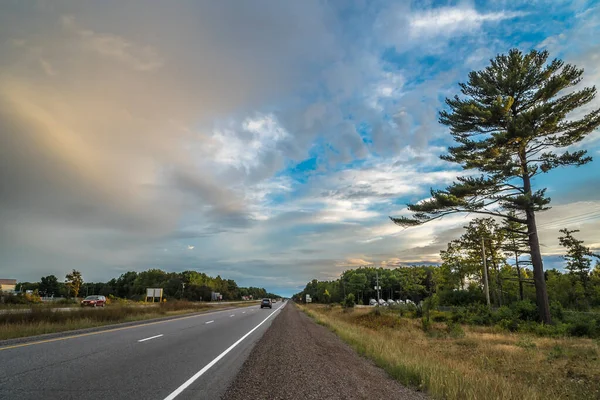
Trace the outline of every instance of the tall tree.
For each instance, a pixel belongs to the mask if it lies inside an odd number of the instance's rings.
[[[440,111],[440,123],[449,127],[457,146],[449,148],[449,153],[440,158],[461,165],[464,170],[473,170],[481,172],[480,176],[469,175],[458,177],[457,181],[444,190],[431,190],[431,199],[408,205],[413,217],[392,218],[393,222],[402,226],[413,226],[437,219],[449,214],[463,212],[493,215],[527,225],[527,232],[534,274],[537,305],[543,322],[551,324],[551,318],[536,222],[536,213],[547,209],[551,199],[545,195],[546,188],[534,189],[531,180],[536,176],[562,166],[580,166],[591,161],[585,150],[567,151],[568,147],[579,142],[600,125],[600,109],[591,112],[578,119],[568,119],[567,115],[593,100],[596,94],[596,87],[588,87],[558,96],[563,90],[571,88],[581,82],[583,70],[557,59],[547,63],[549,52],[532,50],[527,55],[514,48],[506,55],[498,55],[485,70],[471,72],[467,83],[459,84],[464,98],[456,97],[445,99],[449,110]],[[509,215],[508,211],[515,211],[518,216]]]
[[[73,268],[72,272],[67,274],[65,278],[65,285],[67,286],[70,296],[77,297],[79,293],[81,287],[83,283],[81,272],[74,269]]]
[[[566,261],[566,269],[573,275],[578,276],[585,289],[590,276],[590,269],[593,257],[600,259],[600,256],[592,252],[589,248],[584,245],[584,241],[576,239],[572,234],[580,231],[578,230],[569,230],[565,228],[558,231],[564,235],[564,236],[559,237],[559,244],[567,249],[567,253],[563,257]]]
[[[58,295],[60,290],[58,279],[55,275],[50,275],[42,278],[39,287],[39,293],[44,296]]]

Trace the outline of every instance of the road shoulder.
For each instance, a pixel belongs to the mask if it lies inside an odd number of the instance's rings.
[[[271,326],[256,345],[240,371],[222,398],[232,400],[253,398],[284,399],[370,399],[375,398],[421,400],[429,398],[424,394],[402,386],[370,361],[360,356],[334,334],[316,323],[290,303],[273,322]]]

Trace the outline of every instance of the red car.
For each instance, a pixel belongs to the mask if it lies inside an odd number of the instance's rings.
[[[88,296],[83,300],[81,302],[81,306],[87,306],[96,307],[101,306],[99,307],[104,307],[106,303],[106,299],[105,296],[93,295],[95,296]]]

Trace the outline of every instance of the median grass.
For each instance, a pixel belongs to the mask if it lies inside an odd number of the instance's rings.
[[[425,391],[434,398],[443,399],[600,399],[600,341],[580,338],[546,338],[501,332],[492,327],[473,327],[442,323],[423,324],[419,319],[401,318],[394,310],[382,310],[378,313],[371,309],[344,310],[340,307],[299,306],[319,323],[329,328],[362,355],[371,359],[401,383]]]
[[[57,311],[44,307],[32,307],[24,312],[13,312],[0,314],[0,340],[16,338],[95,327],[119,323],[137,321],[163,317],[179,315],[201,311],[229,307],[251,306],[257,303],[243,302],[223,305],[221,306],[212,304],[181,301],[172,301],[151,306],[137,305],[124,306],[120,305],[110,305],[104,308],[79,308],[66,311]]]

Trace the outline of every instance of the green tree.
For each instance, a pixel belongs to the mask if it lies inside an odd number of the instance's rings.
[[[65,278],[65,285],[67,286],[69,295],[73,297],[77,297],[79,293],[81,287],[83,283],[81,272],[74,269],[73,268],[72,272],[67,274]]]
[[[50,275],[42,278],[39,287],[39,293],[43,296],[50,296],[54,295],[58,296],[60,292],[60,288],[58,278],[54,275]]]
[[[527,236],[527,229],[526,225],[513,220],[505,219],[502,223],[502,228],[504,232],[504,241],[502,248],[507,254],[514,258],[514,265],[516,270],[519,288],[519,299],[524,301],[524,278],[521,270],[523,265],[529,263],[529,261],[521,259],[522,254],[529,255],[529,248]],[[513,212],[509,215],[516,217],[516,213]]]
[[[534,189],[531,181],[536,176],[562,166],[580,166],[591,161],[585,150],[569,151],[564,149],[579,142],[600,125],[600,109],[595,110],[578,119],[566,118],[571,112],[592,101],[597,93],[595,87],[587,87],[580,90],[569,90],[564,96],[558,94],[581,83],[583,70],[557,59],[548,62],[549,52],[532,50],[527,55],[514,48],[506,55],[498,55],[485,70],[471,72],[467,83],[459,84],[464,98],[457,96],[445,100],[450,110],[440,111],[440,123],[450,127],[450,132],[457,144],[441,159],[461,165],[463,169],[482,172],[480,176],[465,175],[444,190],[431,190],[431,199],[407,206],[413,213],[412,217],[391,218],[394,223],[404,226],[417,225],[440,218],[445,215],[462,212],[486,214],[526,224],[536,290],[536,300],[543,323],[551,323],[551,318],[536,222],[536,213],[547,209],[551,199],[545,195],[546,188]],[[515,211],[517,216],[511,215],[509,211]]]
[[[566,261],[566,268],[572,276],[577,276],[585,289],[589,280],[592,261],[592,257],[600,258],[598,255],[593,253],[588,247],[584,246],[584,241],[576,239],[572,234],[580,231],[578,230],[569,230],[565,228],[558,231],[564,235],[564,236],[559,237],[559,244],[567,249],[567,253],[563,257]]]
[[[329,304],[330,302],[331,296],[328,290],[326,288],[323,293],[323,301],[324,303]]]

